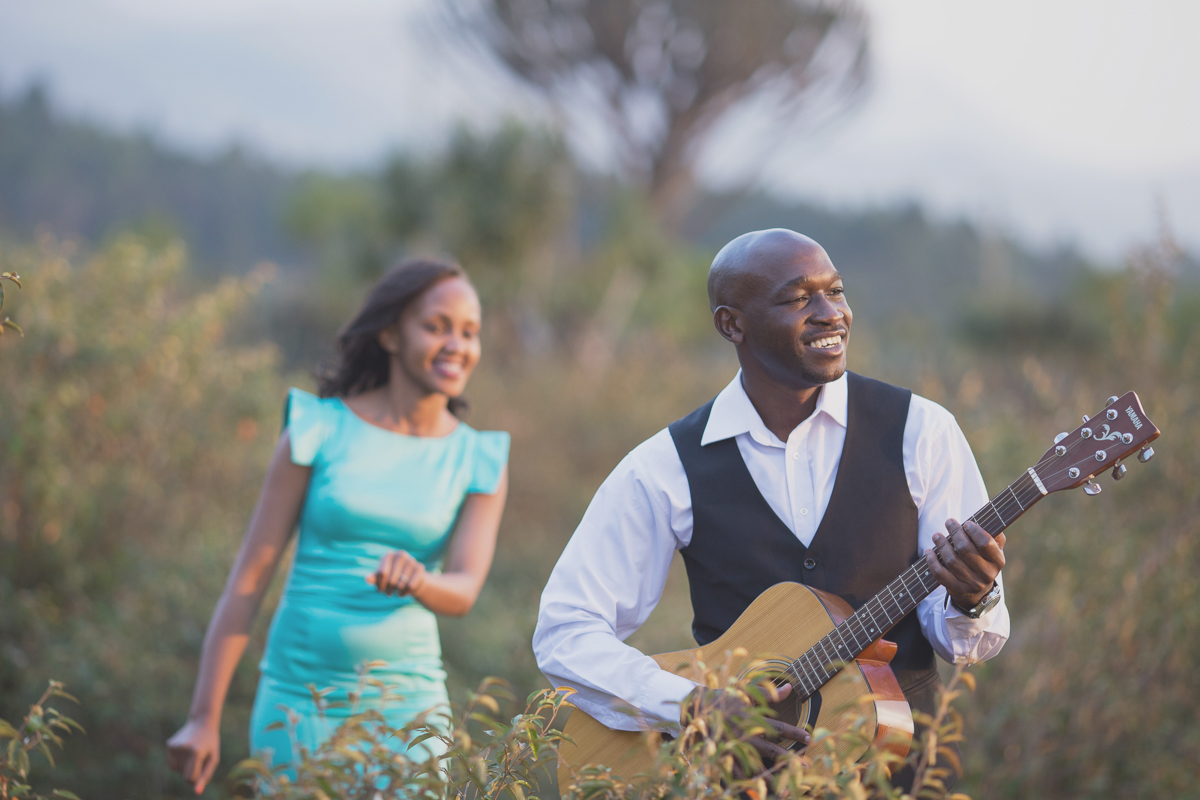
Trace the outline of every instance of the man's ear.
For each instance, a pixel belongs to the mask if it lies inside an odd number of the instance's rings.
[[[736,345],[740,344],[745,340],[744,316],[741,310],[730,306],[720,305],[714,311],[714,324],[718,332],[726,339]]]
[[[397,355],[401,349],[401,337],[399,328],[399,324],[393,324],[382,330],[377,334],[377,340],[382,348],[391,355]]]

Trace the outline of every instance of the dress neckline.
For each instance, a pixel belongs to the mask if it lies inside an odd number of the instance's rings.
[[[361,416],[350,407],[341,396],[335,397],[345,413],[365,427],[393,436],[414,440],[442,441],[447,440],[456,435],[465,426],[461,419],[449,433],[439,436],[427,436],[403,433],[386,428],[371,422]]]

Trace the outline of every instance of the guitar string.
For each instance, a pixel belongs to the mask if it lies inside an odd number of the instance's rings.
[[[915,578],[926,596],[934,588],[925,584],[924,578],[929,576],[928,570],[923,573],[915,565],[885,587],[896,609],[895,615],[887,610],[882,591],[873,597],[818,644],[825,653],[825,663],[848,660],[838,652],[839,659],[830,659],[826,642],[832,643],[832,634],[836,633],[847,653],[860,655],[863,645],[857,640],[860,633],[866,638],[868,645],[884,634],[875,631],[886,631],[898,619],[909,613],[921,600],[914,602],[910,578]],[[1029,474],[1025,473],[999,494],[997,498],[1001,498],[998,508],[996,499],[992,500],[971,518],[981,524],[989,509],[1000,525],[987,524],[999,533],[1010,525],[1025,511],[1044,496]],[[1044,471],[1045,464],[1057,459],[1065,458],[1068,454],[1091,441],[1081,437],[1067,447],[1063,454],[1050,451],[1037,462],[1034,469],[1044,468],[1039,477],[1052,480],[1062,475],[1070,466],[1048,473]],[[793,664],[791,671],[799,676],[798,666],[805,661],[810,661],[818,646],[814,646]],[[898,600],[891,586],[898,583],[908,591],[909,600],[903,603]],[[882,614],[888,624],[881,626],[875,616],[876,610]],[[822,664],[819,668],[826,681],[832,673]],[[1006,512],[1011,511],[1014,503],[1020,511],[1006,520]],[[1029,494],[1027,505],[1021,501],[1018,491]],[[845,635],[848,631],[854,643],[853,649],[848,645]],[[814,665],[807,662],[805,672],[810,674]],[[811,675],[818,688],[823,681]],[[871,625],[868,629],[865,616],[870,618]],[[805,682],[807,691],[813,691]],[[1004,497],[1006,491],[1011,498]]]
[[[923,573],[915,565],[885,587],[896,609],[896,614],[888,611],[881,591],[791,665],[789,670],[800,678],[799,666],[804,662],[805,671],[818,688],[834,674],[824,666],[836,661],[848,661],[841,652],[836,653],[837,659],[830,659],[827,643],[833,643],[832,634],[837,633],[842,645],[849,657],[861,653],[863,646],[857,639],[860,633],[866,638],[868,645],[882,635],[894,622],[912,610],[921,600],[914,602],[910,578],[915,578],[926,596],[934,588],[925,584],[923,578],[929,576],[928,570]],[[995,498],[970,518],[981,525],[990,507],[992,515],[1001,525],[990,523],[984,528],[993,527],[999,533],[1010,525],[1025,511],[1044,496],[1029,474],[1025,473],[999,494],[999,508]],[[1033,469],[1043,468],[1038,477],[1052,480],[1062,475],[1069,467],[1046,473],[1043,467],[1052,460],[1064,458],[1073,451],[1093,440],[1085,439],[1081,437],[1067,447],[1063,455],[1049,450],[1037,463]],[[891,588],[897,582],[908,591],[909,600],[901,603]],[[818,666],[810,663],[818,645],[825,653],[824,664]],[[872,602],[887,622],[885,626],[880,625],[872,608]],[[1029,492],[1028,505],[1022,503],[1018,492]],[[1020,511],[1006,520],[1006,512],[1011,511],[1014,503]],[[824,681],[812,674],[814,665],[819,667]],[[854,643],[853,649],[848,645],[845,636],[848,631]],[[816,691],[807,685],[810,681],[803,681],[806,692]],[[869,618],[872,626],[868,628],[864,615]],[[1006,491],[1011,498],[1004,497]]]
[[[883,600],[883,591],[877,594],[789,666],[789,670],[802,683],[806,694],[810,695],[839,670],[830,671],[826,666],[838,662],[845,662],[862,652],[865,646],[858,641],[860,632],[869,645],[878,638],[897,621],[915,608],[923,597],[915,600],[910,583],[914,577],[926,597],[935,587],[927,586],[923,578],[929,575],[928,570],[922,574],[915,563],[884,588],[891,597],[897,613],[889,612]],[[1030,507],[1044,496],[1028,471],[1010,484],[970,518],[986,530],[994,526],[999,534]],[[1066,457],[1074,451],[1094,440],[1080,437],[1070,444],[1062,455],[1050,450],[1035,464],[1034,469],[1043,481],[1056,479],[1069,470],[1070,466],[1047,472],[1043,471],[1046,464]],[[899,583],[907,593],[908,599],[902,602],[898,600],[892,586]],[[824,652],[824,664],[811,664],[812,659],[818,647]],[[983,519],[990,509],[991,514],[1000,525],[983,526]],[[877,610],[888,621],[883,627],[875,617]],[[1026,504],[1022,503],[1018,491],[1030,494]],[[1014,505],[1020,510],[1010,518],[1005,518]],[[829,644],[833,644],[836,658],[830,658]],[[849,633],[854,643],[852,648],[847,641],[845,633]],[[869,629],[863,616],[864,611],[872,625]],[[833,640],[834,633],[841,642],[840,649]],[[814,667],[819,670],[824,679],[817,678]],[[804,666],[804,675],[799,671]],[[1007,492],[1011,499],[1004,497]],[[873,602],[876,610],[871,608]]]

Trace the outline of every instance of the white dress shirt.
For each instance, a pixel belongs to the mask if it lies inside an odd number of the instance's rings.
[[[674,552],[690,544],[693,521],[689,483],[668,428],[633,449],[601,485],[553,571],[541,599],[533,646],[539,667],[554,686],[568,686],[578,691],[571,701],[609,728],[633,730],[648,724],[665,728],[678,722],[680,703],[696,684],[661,669],[655,661],[623,642],[646,621],[659,601]],[[702,445],[733,437],[757,487],[771,508],[806,547],[810,544],[828,506],[845,440],[847,415],[847,377],[823,386],[814,412],[782,441],[768,430],[744,390],[740,374],[716,397],[702,439]],[[918,542],[921,552],[933,546],[933,533],[944,532],[947,518],[964,521],[988,502],[985,486],[969,446],[953,416],[941,406],[914,394],[910,403],[903,444],[904,469],[918,513]],[[939,656],[951,663],[981,661],[996,655],[1009,635],[1009,615],[1003,601],[976,621],[949,605],[946,590],[939,586],[917,609],[921,629]]]

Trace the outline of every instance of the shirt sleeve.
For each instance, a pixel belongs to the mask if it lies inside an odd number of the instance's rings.
[[[905,434],[904,459],[911,492],[918,509],[918,540],[921,554],[933,546],[934,532],[945,533],[945,523],[950,517],[962,523],[988,502],[987,491],[970,447],[954,417],[939,405],[914,394]],[[1001,601],[977,620],[967,617],[950,604],[946,588],[939,587],[919,604],[917,612],[922,631],[940,657],[951,663],[974,663],[989,659],[1001,650],[1010,633],[1010,622],[1001,575],[996,578],[1001,590]]]
[[[284,429],[289,433],[292,463],[301,466],[312,466],[330,430],[330,422],[326,403],[314,395],[293,387],[289,392],[284,411]]]
[[[542,595],[533,646],[540,669],[554,686],[576,689],[571,702],[606,726],[624,731],[648,727],[669,728],[678,724],[681,702],[696,684],[662,669],[653,659],[623,642],[647,620],[659,601],[678,541],[672,526],[672,500],[661,487],[661,471],[642,462],[654,438],[629,454],[601,485],[555,567]],[[672,443],[667,443],[679,474],[687,482]]]
[[[477,434],[473,476],[468,488],[468,493],[491,494],[496,492],[504,469],[508,461],[511,437],[507,432],[497,431],[482,431]]]

